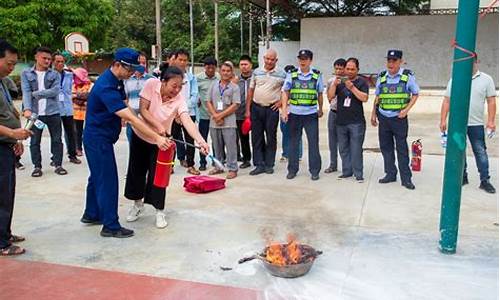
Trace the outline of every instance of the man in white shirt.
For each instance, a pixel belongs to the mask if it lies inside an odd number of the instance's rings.
[[[471,85],[471,91],[467,132],[468,137],[473,151],[480,176],[481,182],[479,188],[484,190],[489,193],[495,193],[496,191],[489,181],[489,163],[486,148],[484,126],[484,107],[486,101],[488,114],[486,127],[489,135],[492,135],[496,129],[495,121],[496,107],[496,94],[494,82],[491,76],[485,73],[479,71],[477,56],[475,56],[473,66],[473,73]],[[449,110],[451,91],[451,80],[450,78],[443,101],[441,111],[441,117],[440,128],[443,133],[447,130],[447,117]],[[468,184],[467,163],[465,162],[463,178],[463,185]]]

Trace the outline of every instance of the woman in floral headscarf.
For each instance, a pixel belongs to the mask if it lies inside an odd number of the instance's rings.
[[[78,68],[73,71],[74,75],[73,86],[73,97],[74,119],[76,130],[76,141],[77,149],[76,151],[78,156],[82,156],[82,138],[86,109],[86,105],[88,94],[89,94],[93,84],[88,77],[88,72],[83,68]]]

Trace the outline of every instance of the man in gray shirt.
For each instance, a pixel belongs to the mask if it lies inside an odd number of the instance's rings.
[[[239,65],[241,74],[238,78],[238,83],[240,91],[240,96],[241,102],[236,113],[236,117],[238,137],[238,157],[241,157],[242,163],[239,167],[243,169],[251,166],[250,162],[251,158],[250,137],[249,133],[245,134],[242,131],[242,125],[245,119],[246,101],[247,94],[251,79],[252,73],[252,62],[250,56],[246,55],[242,55],[240,59]],[[239,154],[241,149],[241,155]]]
[[[211,88],[209,100],[205,100],[207,103],[207,108],[211,117],[210,124],[210,133],[213,144],[215,155],[218,160],[222,160],[224,153],[224,144],[226,148],[227,167],[229,171],[226,179],[234,179],[237,175],[238,167],[237,163],[236,118],[235,112],[240,104],[240,91],[238,85],[231,82],[233,75],[233,65],[229,62],[224,62],[220,68],[221,79],[216,81]],[[210,176],[224,172],[216,167],[208,173]]]
[[[484,112],[485,102],[487,103],[488,111],[487,123],[486,126],[488,135],[492,137],[496,129],[495,121],[496,109],[496,94],[494,82],[491,76],[485,73],[479,71],[477,56],[474,59],[470,101],[469,115],[467,133],[473,151],[480,177],[481,182],[479,188],[484,190],[489,193],[496,193],[496,190],[490,182],[488,157],[486,149],[484,122]],[[440,128],[442,132],[446,132],[447,128],[447,117],[449,109],[451,93],[451,80],[450,78],[443,101],[441,111],[441,119]],[[465,162],[463,177],[463,185],[468,184],[467,163]]]
[[[23,144],[18,140],[23,140],[29,137],[30,133],[28,130],[21,128],[20,116],[19,112],[15,109],[12,98],[6,85],[6,78],[14,69],[17,59],[17,49],[4,40],[0,38],[0,159],[0,256],[6,256],[22,254],[26,251],[22,248],[12,244],[14,243],[24,241],[24,237],[13,235],[11,231],[11,227],[14,204],[16,176],[15,171],[15,166],[16,156],[23,154]]]

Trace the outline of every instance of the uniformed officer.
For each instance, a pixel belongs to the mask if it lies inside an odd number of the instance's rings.
[[[323,82],[321,72],[311,68],[313,53],[309,50],[300,50],[298,56],[299,69],[294,72],[288,73],[282,89],[282,118],[284,122],[288,122],[290,138],[288,169],[287,179],[293,179],[296,175],[299,169],[299,146],[302,136],[302,130],[305,129],[308,142],[309,168],[312,180],[318,180],[321,167],[321,158],[319,150],[319,141],[318,120],[323,114]]]
[[[83,135],[83,142],[90,172],[88,180],[85,211],[81,219],[81,223],[92,224],[102,224],[101,236],[108,237],[124,238],[133,236],[134,232],[121,226],[118,220],[118,176],[113,144],[118,140],[121,129],[121,119],[127,121],[137,130],[155,142],[159,148],[166,149],[170,144],[165,137],[161,136],[149,128],[143,121],[139,119],[125,103],[126,96],[124,90],[123,80],[127,79],[136,71],[142,71],[143,67],[138,64],[139,52],[129,48],[120,48],[115,53],[112,66],[103,73],[96,82],[88,98],[87,104],[86,123]]]
[[[401,50],[389,50],[387,56],[387,69],[380,73],[377,80],[376,86],[374,106],[371,117],[371,122],[373,126],[377,126],[377,118],[379,125],[379,142],[384,161],[384,166],[385,176],[378,181],[383,184],[396,181],[397,171],[395,163],[395,158],[394,149],[396,148],[401,184],[408,189],[413,190],[415,187],[411,180],[412,174],[409,165],[409,155],[407,139],[408,131],[408,113],[417,100],[419,91],[413,72],[407,69],[401,68],[403,53]]]
[[[20,156],[23,152],[23,144],[17,140],[24,140],[30,136],[31,132],[25,129],[21,128],[20,116],[19,112],[15,109],[12,98],[6,84],[8,75],[13,71],[17,61],[17,49],[4,40],[0,38],[0,256],[18,255],[26,252],[23,248],[12,244],[25,240],[24,237],[13,235],[11,232],[11,228],[14,204],[16,176],[15,171],[16,155]]]

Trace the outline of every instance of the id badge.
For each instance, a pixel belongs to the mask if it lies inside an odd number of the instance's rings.
[[[63,93],[62,95],[60,92],[59,96],[59,100],[60,102],[64,102],[65,98]]]
[[[34,126],[39,129],[41,130],[45,127],[45,123],[38,119],[34,122]]]
[[[223,109],[223,103],[222,101],[218,101],[217,104],[216,110],[218,111],[222,111]]]
[[[346,107],[350,107],[351,102],[351,98],[350,97],[346,97],[344,101],[344,102],[343,106]]]

